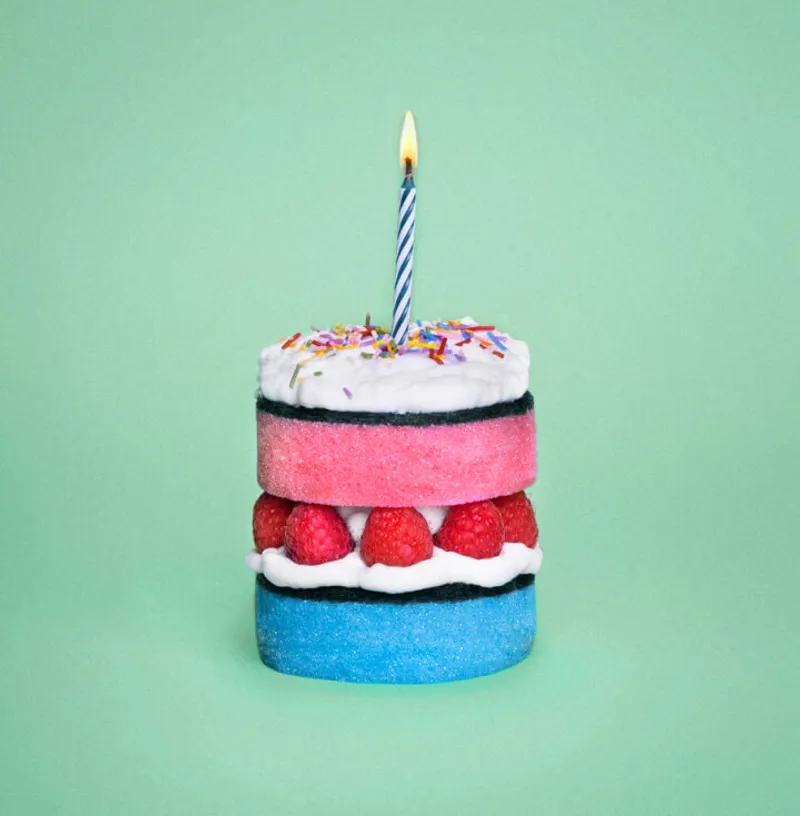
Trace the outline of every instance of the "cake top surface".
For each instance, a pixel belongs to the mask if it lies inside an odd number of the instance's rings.
[[[373,325],[337,325],[333,329],[293,335],[262,350],[260,357],[260,394],[269,399],[296,406],[344,411],[366,411],[386,413],[416,413],[458,410],[483,407],[520,398],[528,389],[529,352],[526,344],[499,331],[493,325],[481,324],[469,317],[458,320],[416,321],[412,323],[407,345],[398,348],[388,329]]]

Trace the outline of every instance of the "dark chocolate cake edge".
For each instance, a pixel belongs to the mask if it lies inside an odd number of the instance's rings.
[[[534,398],[530,391],[526,391],[520,398],[483,407],[450,411],[419,413],[388,413],[357,411],[353,412],[296,406],[266,398],[259,391],[256,401],[258,411],[282,418],[316,422],[368,425],[384,425],[421,427],[439,425],[450,425],[475,422],[514,416],[523,415],[534,408]]]

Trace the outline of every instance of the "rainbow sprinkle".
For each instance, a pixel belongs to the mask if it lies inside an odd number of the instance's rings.
[[[325,330],[312,329],[313,334],[305,339],[299,332],[288,338],[281,338],[281,349],[307,352],[308,356],[298,362],[291,377],[290,388],[304,379],[299,376],[303,366],[307,363],[343,350],[358,350],[363,359],[389,359],[410,354],[422,354],[438,365],[465,362],[467,358],[462,350],[464,346],[472,344],[499,358],[504,358],[507,347],[508,336],[498,333],[494,325],[466,324],[460,321],[436,321],[426,324],[418,320],[411,324],[407,342],[399,347],[388,329],[370,323],[369,317],[365,325],[337,324],[331,329]],[[354,395],[344,386],[343,391],[349,400]],[[313,371],[314,376],[322,376],[322,371]]]

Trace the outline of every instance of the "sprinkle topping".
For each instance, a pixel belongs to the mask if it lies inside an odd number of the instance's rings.
[[[473,343],[495,356],[503,359],[507,346],[508,337],[497,332],[494,325],[466,323],[462,320],[425,323],[419,320],[412,323],[406,345],[398,346],[389,330],[370,323],[368,319],[364,325],[336,324],[332,330],[315,330],[305,339],[299,331],[288,338],[281,338],[280,350],[305,351],[309,354],[299,361],[292,372],[290,388],[294,387],[305,364],[344,350],[360,350],[360,357],[367,359],[391,359],[406,355],[422,355],[438,365],[463,363],[467,358],[457,348]],[[351,400],[352,394],[347,388],[343,388],[345,395]]]
[[[494,325],[479,322],[468,316],[457,320],[412,321],[407,342],[399,346],[388,329],[367,319],[360,325],[338,324],[328,329],[313,328],[305,334],[294,333],[261,350],[259,365],[259,393],[268,398],[291,405],[326,408],[331,410],[397,413],[459,410],[479,407],[516,399],[527,390],[530,357],[526,343],[499,331]]]

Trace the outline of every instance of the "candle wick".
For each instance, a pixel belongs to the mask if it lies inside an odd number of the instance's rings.
[[[412,178],[413,174],[412,162],[410,158],[405,158],[405,178]]]

